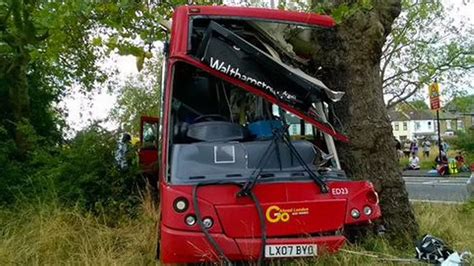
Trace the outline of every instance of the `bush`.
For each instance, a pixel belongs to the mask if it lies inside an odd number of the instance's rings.
[[[45,168],[36,175],[38,180],[44,180],[38,183],[47,183],[47,179],[53,181],[59,201],[68,206],[74,205],[97,214],[105,214],[113,220],[125,214],[134,216],[139,202],[139,189],[144,186],[144,181],[137,177],[138,172],[135,166],[124,172],[120,171],[116,166],[114,155],[117,142],[115,136],[109,132],[96,125],[81,132],[67,145],[61,148],[51,168]]]
[[[458,137],[453,139],[451,142],[456,148],[457,149],[466,153],[466,158],[465,158],[467,162],[472,163],[474,162],[474,133],[471,129],[471,131],[463,132],[462,131],[457,133]]]
[[[5,204],[11,203],[14,199],[14,194],[12,191],[21,183],[20,181],[23,177],[21,169],[23,168],[16,161],[12,160],[16,149],[15,143],[7,137],[7,133],[6,128],[0,127],[0,205]]]
[[[132,166],[128,171],[122,172],[117,169],[114,156],[118,138],[111,133],[97,126],[93,126],[81,132],[67,144],[61,145],[45,145],[40,143],[41,139],[32,131],[25,135],[29,136],[27,156],[21,160],[15,157],[18,150],[13,141],[7,138],[2,138],[2,134],[6,134],[5,130],[0,127],[0,203],[7,204],[40,200],[57,202],[63,206],[74,206],[87,211],[107,217],[110,222],[124,215],[135,216],[139,198],[140,188],[144,187],[145,181],[138,177],[138,170]]]
[[[43,139],[37,136],[35,131],[31,125],[26,121],[23,121],[15,125],[15,129],[22,137],[21,147],[17,147],[15,142],[5,127],[0,126],[0,204],[11,204],[15,202],[18,192],[23,191],[29,184],[28,178],[35,170],[35,166],[31,163],[36,155],[41,154],[39,146]]]

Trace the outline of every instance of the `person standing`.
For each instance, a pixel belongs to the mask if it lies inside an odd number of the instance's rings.
[[[450,147],[449,146],[447,142],[445,142],[442,138],[441,142],[441,146],[443,151],[447,154],[449,150]]]
[[[398,157],[399,161],[403,156],[404,154],[402,150],[402,146],[400,141],[396,138],[394,137],[395,144],[396,150]]]
[[[410,149],[411,154],[413,154],[417,155],[418,153],[418,148],[419,150],[416,139],[414,139],[411,144]]]
[[[115,159],[118,166],[121,171],[125,171],[129,169],[130,163],[131,142],[131,138],[130,134],[126,133],[124,133],[121,140],[118,144],[118,146],[115,155]]]
[[[405,141],[405,142],[403,146],[403,152],[406,158],[409,158],[410,155],[411,143],[408,139],[406,140]]]
[[[423,152],[423,156],[426,158],[428,158],[430,155],[431,143],[426,137],[422,143]]]

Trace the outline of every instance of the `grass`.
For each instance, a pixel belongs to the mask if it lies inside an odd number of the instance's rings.
[[[456,250],[461,251],[468,250],[472,252],[474,251],[474,230],[472,222],[474,221],[474,201],[462,205],[431,204],[423,203],[418,203],[414,205],[418,220],[420,224],[421,233],[429,233],[443,239],[448,243]]]
[[[474,251],[474,229],[471,222],[474,221],[474,201],[470,202],[462,205],[444,204],[420,203],[414,203],[413,205],[420,228],[420,234],[430,234],[442,239],[454,249],[459,252],[466,251]],[[359,246],[347,246],[345,249],[334,256],[323,256],[317,260],[318,264],[325,265],[400,265],[400,262],[382,260],[372,257],[377,256],[390,259],[401,258],[411,259],[415,257],[415,250],[414,246],[410,246],[405,249],[397,249],[391,246],[383,239],[372,239]]]
[[[438,155],[439,151],[438,147],[435,147],[431,149],[429,157],[425,157],[423,154],[422,149],[418,152],[418,156],[420,160],[420,169],[423,170],[431,170],[435,164],[435,159]],[[399,160],[399,164],[401,168],[405,168],[408,164],[409,163],[409,159],[408,157],[404,157]],[[457,150],[449,150],[448,153],[448,158],[455,158],[457,154]],[[470,158],[473,157],[469,154],[465,154],[466,164],[467,165],[468,165],[474,161]]]
[[[155,259],[156,237],[155,228],[156,214],[149,206],[143,205],[142,217],[132,220],[126,219],[118,222],[116,226],[112,227],[105,225],[102,218],[92,216],[75,209],[65,209],[53,204],[38,204],[18,207],[14,209],[0,210],[0,265],[148,265],[152,265],[157,263]]]
[[[16,265],[20,264],[35,265],[155,265],[159,263],[155,260],[156,234],[156,222],[159,214],[147,199],[142,206],[141,216],[135,220],[125,219],[117,223],[114,227],[107,226],[100,217],[94,217],[75,209],[65,209],[55,204],[46,204],[40,203],[17,207],[13,209],[0,209],[0,265]],[[417,203],[414,206],[420,226],[421,233],[430,233],[443,239],[455,249],[459,251],[467,250],[474,251],[474,230],[471,225],[474,218],[474,202],[463,205],[448,205]],[[373,239],[360,246],[346,246],[344,251],[332,256],[322,256],[312,260],[274,261],[272,265],[305,265],[317,263],[323,265],[399,265],[395,262],[380,261],[373,256],[382,256],[386,258],[414,258],[414,246],[401,250],[397,250],[381,239]]]

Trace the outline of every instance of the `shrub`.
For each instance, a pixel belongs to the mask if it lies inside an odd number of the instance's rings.
[[[18,147],[13,139],[5,127],[0,126],[0,204],[11,204],[15,202],[18,192],[23,191],[29,184],[28,178],[35,170],[35,166],[31,163],[36,155],[41,154],[39,146],[43,139],[38,137],[32,126],[27,121],[23,121],[15,125],[15,130],[21,134],[22,138],[21,147]]]
[[[15,142],[7,137],[7,133],[6,128],[0,127],[0,205],[10,203],[13,201],[14,197],[12,191],[16,187],[21,183],[22,176],[21,166],[16,161],[12,160],[16,149]]]
[[[69,143],[62,145],[46,145],[37,143],[40,139],[35,136],[34,132],[29,132],[30,139],[27,157],[22,160],[14,157],[17,150],[14,141],[1,138],[5,131],[0,127],[0,203],[12,204],[19,201],[24,202],[41,200],[42,201],[53,201],[65,206],[74,206],[80,209],[107,217],[109,221],[114,221],[124,215],[135,216],[139,198],[140,188],[144,187],[145,181],[138,176],[137,168],[132,166],[125,172],[119,171],[116,166],[114,155],[117,138],[112,133],[97,126],[92,126],[78,133]]]
[[[61,147],[58,157],[53,163],[51,168],[43,168],[43,172],[36,174],[40,180],[46,177],[54,181],[58,198],[64,205],[75,205],[98,214],[105,214],[113,220],[124,214],[134,216],[139,202],[139,190],[145,183],[137,176],[138,172],[134,165],[124,172],[120,171],[116,166],[114,155],[117,138],[111,133],[97,126],[93,126],[81,132],[67,145]]]
[[[467,162],[472,163],[474,162],[474,133],[471,129],[471,131],[465,132],[458,132],[458,137],[452,140],[452,144],[456,147],[456,149],[460,150],[466,153],[466,158]]]

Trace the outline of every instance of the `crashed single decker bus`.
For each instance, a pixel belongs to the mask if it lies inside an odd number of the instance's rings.
[[[183,263],[249,261],[261,261],[274,258],[314,256],[326,252],[336,252],[346,241],[345,230],[352,226],[369,224],[381,216],[377,194],[369,181],[350,181],[340,166],[334,141],[348,142],[348,138],[326,120],[331,104],[343,97],[343,93],[329,89],[323,83],[300,70],[307,60],[294,52],[288,41],[291,36],[302,35],[309,29],[329,30],[335,23],[331,17],[312,14],[266,9],[214,6],[184,6],[176,9],[174,14],[170,41],[164,66],[164,80],[159,136],[159,176],[161,215],[158,255],[163,263]]]

